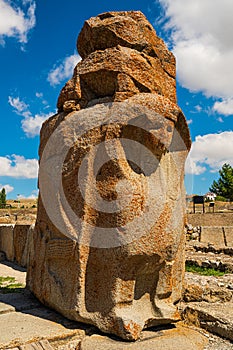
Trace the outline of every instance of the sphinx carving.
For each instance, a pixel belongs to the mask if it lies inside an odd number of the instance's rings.
[[[175,322],[180,318],[176,305],[181,297],[182,283],[184,271],[184,228],[185,208],[183,182],[184,176],[184,164],[191,144],[188,127],[184,115],[176,103],[175,58],[140,11],[104,13],[85,22],[77,41],[77,48],[82,59],[76,66],[72,77],[63,88],[58,99],[58,113],[44,123],[41,131],[40,152],[40,171],[39,182],[40,194],[34,240],[34,251],[31,256],[27,277],[27,286],[41,302],[55,309],[68,318],[97,326],[102,331],[115,334],[127,340],[138,340],[142,328]]]

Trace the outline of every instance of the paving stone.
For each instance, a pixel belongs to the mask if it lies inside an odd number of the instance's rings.
[[[79,335],[81,339],[85,334],[84,330],[80,324],[70,321],[46,308],[38,308],[22,312],[12,312],[0,315],[0,349],[3,349],[18,346],[37,340],[47,339],[49,340],[66,338]]]
[[[225,303],[216,303],[210,304],[206,302],[201,302],[199,303],[189,303],[184,309],[183,316],[184,314],[184,319],[188,322],[205,329],[208,331],[230,340],[233,341],[233,302]]]
[[[105,350],[149,350],[153,349],[160,350],[172,350],[176,349],[183,350],[190,350],[203,349],[208,342],[206,338],[198,332],[192,329],[185,327],[177,326],[176,328],[174,325],[174,328],[157,331],[149,330],[142,332],[142,338],[136,342],[124,342],[110,338],[106,336],[97,335],[93,335],[89,337],[84,338],[81,344],[80,350],[94,350],[92,349]]]
[[[11,276],[9,277],[14,277],[16,282],[25,285],[26,283],[26,269],[17,265],[13,263],[8,261],[3,261],[5,262],[0,263],[0,276],[4,277]]]
[[[0,294],[0,314],[6,312],[1,312],[8,308],[12,311],[21,311],[31,309],[38,307],[41,307],[41,305],[37,299],[28,291],[23,292],[25,293],[18,293]]]
[[[14,312],[15,310],[15,308],[11,305],[1,302],[0,303],[0,315],[3,314],[11,312]],[[1,294],[0,296],[1,298]]]

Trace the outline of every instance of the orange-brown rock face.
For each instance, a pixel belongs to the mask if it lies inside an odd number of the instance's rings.
[[[82,59],[75,68],[73,76],[62,90],[58,99],[58,113],[45,122],[41,130],[39,183],[40,195],[34,239],[34,245],[27,277],[27,285],[40,300],[69,318],[95,325],[104,332],[112,333],[129,340],[137,340],[143,328],[177,321],[179,317],[175,304],[180,300],[184,267],[184,193],[183,188],[184,164],[190,145],[189,130],[184,116],[176,103],[175,70],[175,59],[141,12],[131,11],[106,13],[86,21],[78,39],[77,47]]]
[[[74,100],[78,110],[80,108],[87,107],[89,101],[95,99],[106,98],[110,101],[122,101],[137,93],[155,93],[169,98],[172,102],[176,103],[176,91],[175,78],[176,74],[175,65],[175,59],[172,53],[170,53],[162,40],[158,38],[152,26],[141,12],[132,11],[130,12],[112,12],[100,15],[85,22],[84,26],[78,38],[77,46],[80,54],[83,59],[77,66],[75,70],[72,78],[64,87],[59,97],[57,106],[59,111],[64,110],[63,105],[68,100]]]

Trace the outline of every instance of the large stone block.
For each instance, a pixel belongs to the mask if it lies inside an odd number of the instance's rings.
[[[112,12],[104,13],[96,17],[93,17],[86,21],[78,38],[77,44],[77,48],[82,58],[86,58],[90,54],[95,51],[118,46],[128,47],[143,53],[151,57],[158,57],[165,69],[174,79],[176,75],[175,57],[167,48],[162,39],[157,36],[154,29],[143,14],[139,11],[131,11],[123,12]]]
[[[225,235],[226,239],[226,243],[228,247],[233,247],[233,226],[228,226],[223,227],[223,228]]]
[[[75,68],[73,77],[62,90],[58,102],[59,113],[45,122],[41,131],[39,184],[40,192],[37,220],[33,237],[33,247],[27,277],[27,285],[40,300],[69,318],[95,325],[104,332],[112,333],[129,340],[138,339],[143,328],[178,321],[180,316],[175,305],[181,297],[184,268],[184,219],[185,207],[183,182],[185,161],[190,145],[189,130],[184,116],[175,102],[175,80],[164,68],[163,57],[173,57],[152,29],[143,15],[137,11],[106,14],[90,20],[93,25],[84,27],[80,35],[78,47],[83,59]],[[100,39],[94,47],[92,39],[87,44],[83,37],[96,33],[98,18],[102,21],[101,33],[117,32],[116,41],[110,38],[111,42]],[[131,30],[138,29],[135,40],[124,31],[120,37],[119,23],[132,23]],[[155,42],[161,44],[161,51],[157,48]]]
[[[105,98],[103,102],[110,101],[122,101],[138,93],[155,93],[169,98],[172,102],[176,103],[176,81],[175,58],[172,53],[168,50],[162,39],[157,36],[155,31],[142,13],[138,11],[130,11],[128,12],[114,12],[103,14],[86,21],[78,38],[77,48],[83,59],[76,67],[72,78],[67,83],[62,90],[58,100],[57,106],[59,111],[67,111],[67,107],[71,110],[78,110],[86,107],[89,102],[95,99]],[[67,104],[68,100],[73,102]]]
[[[33,239],[34,225],[18,224],[5,224],[0,226],[0,251],[4,252],[7,260],[12,262],[16,262],[20,266],[24,267],[28,266],[29,254],[32,255]]]
[[[30,225],[15,225],[14,230],[14,242],[15,262],[20,265],[25,267],[27,264],[27,259],[24,258],[25,252],[26,254],[28,236]]]
[[[222,226],[202,226],[201,229],[201,241],[202,243],[211,244],[218,246],[224,247],[225,246],[225,242],[223,233],[223,229]]]
[[[0,225],[0,251],[2,251],[5,253],[7,260],[12,261],[14,261],[14,225],[10,224],[3,224],[5,225]]]

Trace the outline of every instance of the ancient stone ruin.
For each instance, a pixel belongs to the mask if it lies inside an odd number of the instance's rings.
[[[27,276],[27,286],[40,301],[61,313],[68,318],[97,326],[101,331],[114,334],[128,340],[137,340],[143,328],[175,322],[181,318],[175,306],[181,297],[184,268],[184,226],[185,208],[183,187],[184,163],[191,144],[186,120],[176,102],[176,71],[175,58],[140,11],[104,13],[85,22],[77,41],[77,48],[82,59],[76,66],[72,77],[63,88],[58,99],[58,113],[46,121],[41,130],[38,216],[35,228],[34,239]]]

